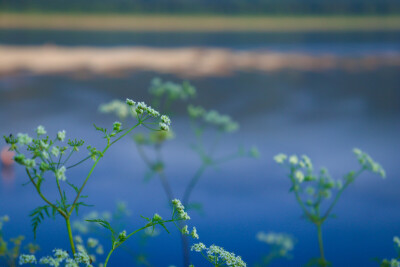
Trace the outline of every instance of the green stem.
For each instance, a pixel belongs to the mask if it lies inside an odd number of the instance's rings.
[[[83,190],[83,189],[91,176],[100,159],[103,157],[101,156],[99,156],[98,157],[93,165],[86,178],[83,184],[79,190],[75,199],[68,214],[69,217],[72,213],[81,194]],[[107,145],[103,151],[102,150],[102,155],[107,151],[110,146],[110,144],[107,144]]]
[[[110,252],[108,254],[104,264],[104,267],[106,267],[108,263],[110,257],[114,250],[113,248],[111,251],[110,249]]]
[[[63,196],[61,188],[59,181],[60,180],[56,177],[57,186],[58,188],[61,199],[62,200],[63,200]]]
[[[167,197],[169,204],[173,200],[174,196],[166,175],[164,171],[165,170],[162,170],[158,172],[157,173],[160,179],[162,186]],[[183,261],[184,265],[182,266],[186,267],[189,266],[190,262],[190,254],[187,236],[183,234],[181,234],[181,238],[183,257]],[[152,165],[152,163],[142,148],[142,146],[136,143],[136,144],[139,154],[142,158],[145,163],[149,168],[151,171],[153,163]],[[160,162],[162,162],[162,157],[160,149],[160,147],[157,147],[156,150],[159,163]],[[182,228],[183,226],[181,223],[179,228]]]
[[[152,227],[156,225],[160,224],[160,222],[155,223],[149,224],[134,231],[128,235],[127,235],[125,240],[122,241],[117,244],[113,244],[113,246],[108,255],[105,261],[104,266],[105,267],[107,267],[108,262],[110,257],[113,252],[127,240],[133,235],[149,227]],[[181,219],[177,220],[172,219],[170,220],[164,221],[161,223],[166,223],[178,221],[181,221]]]
[[[321,219],[322,222],[327,219],[330,214],[337,203],[340,197],[346,188],[365,170],[365,168],[361,168],[359,171],[354,174],[353,179],[354,180],[347,180],[346,182],[340,191],[338,191],[334,200],[329,207],[322,218]]]
[[[186,187],[182,200],[182,202],[184,206],[188,205],[191,193],[196,185],[201,176],[205,170],[207,166],[207,165],[203,163],[197,171],[190,181],[188,186]]]
[[[321,223],[317,223],[316,226],[317,226],[318,236],[319,247],[321,258],[321,263],[320,263],[322,267],[326,267],[327,266],[327,262],[325,258],[324,251],[323,243],[322,232],[322,227]]]
[[[98,157],[93,165],[84,182],[79,190],[75,199],[68,214],[68,216],[70,216],[75,208],[76,206],[76,204],[83,190],[83,189],[91,176],[100,159],[104,156],[105,153],[111,146],[122,138],[129,133],[139,125],[141,124],[140,122],[138,123],[132,127],[122,135],[112,142],[107,144],[107,145],[102,152],[102,155]]]
[[[66,222],[68,233],[68,235],[72,251],[72,253],[74,256],[76,252],[73,239],[72,231],[69,216],[67,219],[66,217]]]
[[[141,124],[140,120],[137,124],[132,127],[127,131],[111,143],[110,146],[112,145],[128,134],[134,129]]]
[[[66,163],[67,161],[68,163],[68,161],[72,155],[74,151],[74,148],[73,148],[70,153],[66,159],[63,163],[64,166]]]
[[[60,215],[64,217],[65,218],[67,218],[67,215],[60,209],[52,203],[42,194],[38,185],[36,184],[28,170],[27,168],[26,171],[26,172],[30,180],[34,186],[38,193],[41,198],[49,205],[60,213]]]
[[[307,209],[301,198],[299,194],[299,191],[295,188],[294,189],[295,196],[297,201],[301,207],[306,217],[312,221],[312,217],[308,210]],[[297,185],[294,177],[293,176],[294,170],[291,170],[291,175],[290,173],[289,177],[291,180],[293,187],[294,187]]]
[[[82,163],[91,158],[91,156],[87,156],[87,157],[75,164],[67,167],[67,169],[73,168],[74,167]]]

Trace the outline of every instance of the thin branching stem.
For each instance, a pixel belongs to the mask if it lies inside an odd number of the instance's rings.
[[[26,168],[26,172],[30,180],[34,186],[38,193],[41,198],[49,205],[60,213],[60,215],[64,217],[65,218],[67,218],[67,214],[66,214],[60,209],[55,205],[48,200],[42,193],[40,190],[39,186],[37,185],[29,172],[28,168],[27,170]]]
[[[179,221],[182,219],[176,220],[178,219],[173,219],[169,220],[160,222],[156,222],[149,224],[134,231],[128,235],[126,237],[123,241],[120,241],[117,245],[113,244],[112,248],[108,254],[104,264],[104,267],[107,267],[108,262],[113,252],[119,247],[128,239],[135,234],[145,229],[150,227],[154,227],[156,225],[163,223],[163,224],[166,223],[172,222]]]

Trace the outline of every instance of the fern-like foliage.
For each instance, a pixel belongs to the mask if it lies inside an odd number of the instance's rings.
[[[45,205],[36,208],[30,213],[32,229],[34,234],[34,239],[36,239],[36,237],[37,229],[40,224],[46,218],[44,217],[53,218],[54,220],[57,211],[56,210],[55,208],[49,205]]]

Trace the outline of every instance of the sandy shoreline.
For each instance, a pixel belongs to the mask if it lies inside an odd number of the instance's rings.
[[[96,31],[118,31],[175,32],[241,32],[245,31],[268,32],[286,32],[345,31],[400,31],[400,16],[290,16],[214,16],[178,16],[156,15],[117,15],[113,14],[105,15],[73,14],[62,14],[0,13],[0,29],[22,29],[53,30]]]
[[[338,70],[359,72],[360,71],[369,71],[384,67],[400,67],[400,53],[381,53],[371,54],[355,57],[345,57],[329,54],[315,55],[300,53],[281,53],[266,51],[238,51],[226,49],[202,48],[186,48],[164,49],[137,47],[112,48],[75,47],[39,46],[0,46],[0,76],[28,72],[34,74],[56,74],[80,72],[97,75],[111,75],[119,72],[132,71],[152,71],[189,77],[218,76],[228,75],[237,71],[250,71],[273,72],[284,70],[315,71]]]

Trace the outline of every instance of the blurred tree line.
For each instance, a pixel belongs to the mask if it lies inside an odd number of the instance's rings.
[[[314,14],[324,15],[335,14],[357,15],[366,14],[396,14],[400,13],[400,0],[83,0],[42,0],[38,1],[26,0],[0,0],[0,10],[4,12],[8,11],[27,12],[70,12],[99,13],[139,13],[150,14],[154,13],[161,14],[211,14],[234,15],[242,14],[267,15],[291,15]]]

